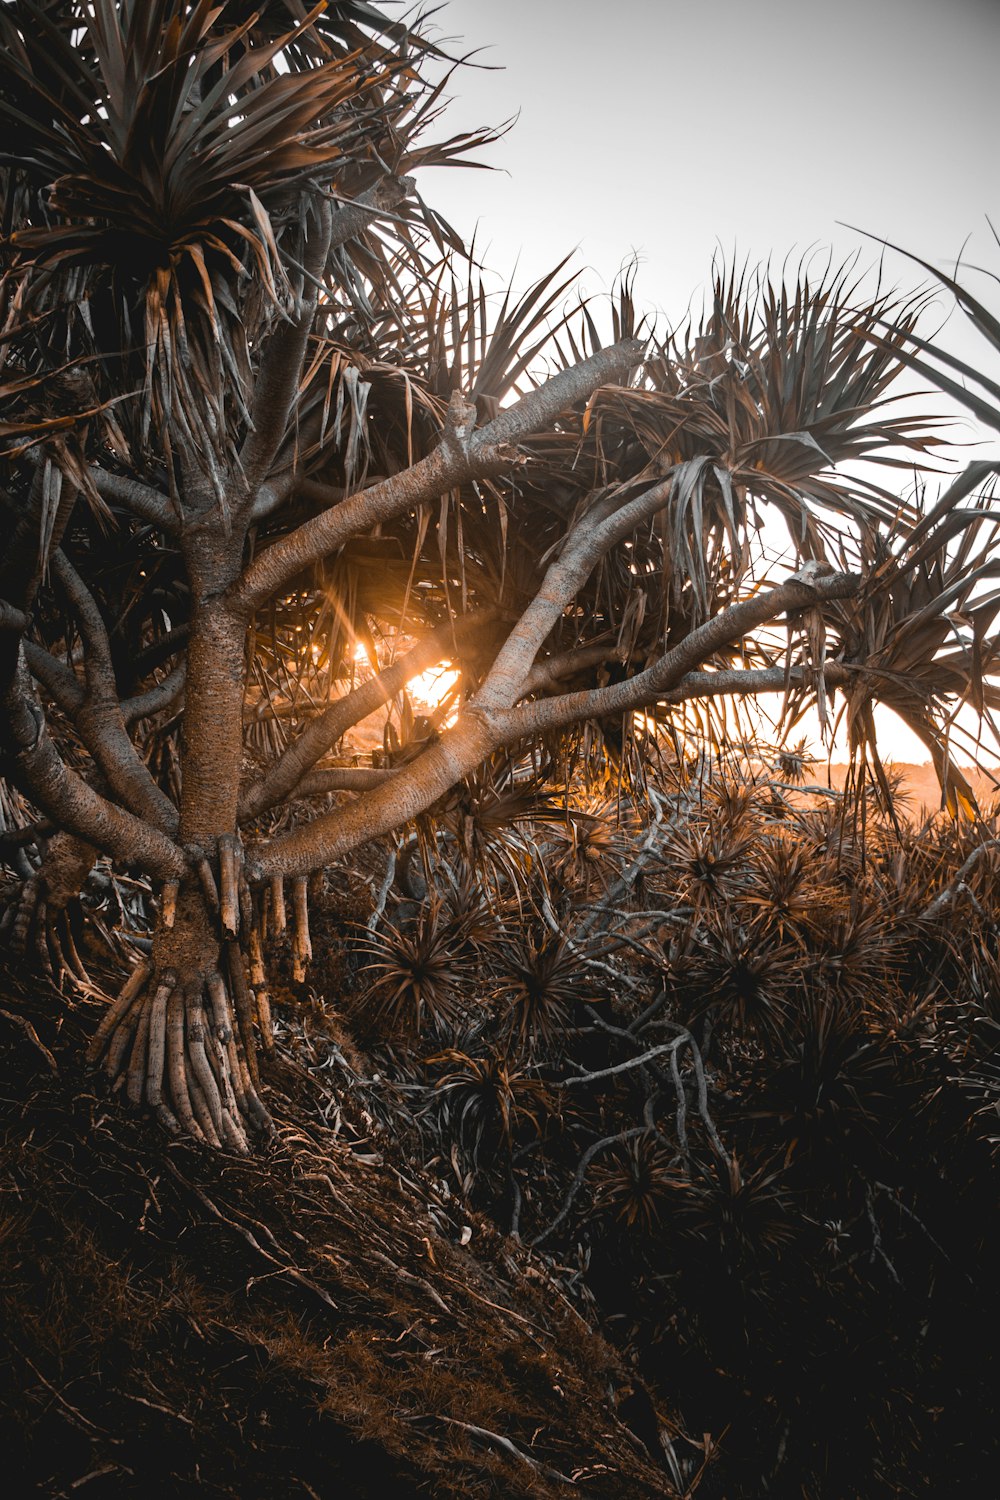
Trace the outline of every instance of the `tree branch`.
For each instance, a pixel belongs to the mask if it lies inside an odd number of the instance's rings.
[[[250,519],[255,524],[265,519],[279,509],[285,502],[292,491],[298,488],[299,483],[293,466],[277,475],[272,475],[257,491]]]
[[[175,534],[180,530],[178,520],[167,496],[140,481],[105,470],[96,465],[90,465],[87,472],[101,499],[118,506],[151,523],[166,534]],[[24,454],[25,461],[36,467],[37,472],[42,473],[47,456],[43,450],[33,449]]]
[[[745,696],[785,690],[789,686],[805,686],[809,669],[794,666],[788,672],[783,666],[774,668],[726,669],[713,672],[692,672],[685,675],[674,689],[664,695],[662,700],[669,704],[716,696]],[[842,686],[856,676],[857,669],[840,662],[833,661],[823,664],[822,680],[829,686]]]
[[[59,660],[43,647],[35,642],[24,640],[23,645],[27,665],[32,676],[45,687],[58,707],[72,719],[84,701],[85,693],[83,686],[71,668]]]
[[[53,571],[67,597],[78,620],[84,645],[85,697],[73,716],[77,729],[113,794],[130,810],[164,832],[175,833],[178,821],[177,808],[156,784],[129,737],[118,693],[108,633],[95,598],[60,548],[52,558]]]
[[[497,746],[496,728],[487,716],[468,708],[451,728],[412,762],[399,768],[395,775],[352,804],[338,808],[274,840],[261,842],[248,850],[247,871],[253,880],[279,875],[288,876],[303,875],[333,862],[342,854],[405,823],[423,811],[483,761]]]
[[[322,285],[320,278],[333,253],[368,228],[372,222],[401,202],[413,186],[413,179],[386,176],[359,195],[354,202],[332,206],[325,202],[319,205],[320,226],[304,260],[300,313],[291,324],[285,324],[272,335],[261,361],[251,427],[241,458],[252,498],[252,520],[261,521],[280,507],[295,483],[294,466],[277,478],[272,474],[297,395],[309,336],[312,331]]]
[[[324,427],[322,413],[315,410],[305,417],[297,414],[295,426],[276,456],[269,476],[259,489],[252,509],[251,520],[255,524],[271,515],[283,505],[291,493],[328,505],[345,497],[347,491],[338,487],[320,484],[316,481],[302,477],[299,471],[300,452],[320,443]],[[315,486],[326,493],[315,496],[309,494],[309,486]]]
[[[0,631],[22,634],[27,630],[29,623],[28,615],[23,611],[4,601],[0,600]]]
[[[253,878],[304,875],[418,815],[496,750],[532,734],[599,715],[625,712],[661,698],[680,683],[687,673],[724,646],[786,612],[855,594],[861,579],[851,574],[833,574],[808,585],[792,580],[732,606],[701,627],[649,669],[632,680],[606,688],[566,695],[508,710],[487,710],[474,703],[463,711],[453,727],[388,782],[349,806],[340,807],[251,851],[248,863]]]
[[[252,427],[241,449],[240,460],[250,497],[255,501],[260,488],[267,478],[287,428],[290,412],[298,391],[304,357],[318,306],[320,278],[325,267],[330,248],[333,218],[329,202],[320,199],[315,205],[315,224],[304,261],[304,280],[298,313],[294,319],[280,325],[266,342],[261,358],[251,412]]]
[[[469,619],[445,624],[433,632],[395,663],[334,702],[302,731],[297,738],[242,797],[239,812],[240,822],[254,817],[297,789],[303,777],[347,730],[384,704],[404,688],[408,681],[439,661],[460,640],[494,622],[495,612],[484,612]]]
[[[35,466],[27,503],[10,516],[0,560],[0,598],[7,608],[8,624],[0,634],[0,684],[5,691],[9,687],[17,670],[21,641],[42,577],[49,552],[59,546],[79,493],[75,484],[65,479],[58,465],[48,453],[41,451],[27,455]]]
[[[368,791],[384,785],[399,774],[398,768],[381,769],[360,767],[318,768],[308,773],[292,790],[288,797],[299,799],[341,791]]]
[[[101,797],[83,779],[64,764],[46,730],[43,711],[34,694],[22,650],[14,676],[0,693],[0,731],[3,735],[3,749],[10,779],[55,825],[93,845],[125,864],[135,864],[157,879],[181,878],[187,866],[181,850],[160,831]]]
[[[86,695],[91,698],[116,693],[116,683],[108,633],[96,600],[62,550],[57,548],[52,557],[52,572],[62,588],[77,619],[84,647],[84,672],[86,684]]]
[[[622,1144],[649,1134],[649,1127],[644,1125],[620,1131],[593,1142],[583,1153],[578,1163],[573,1180],[555,1217],[530,1243],[533,1248],[539,1245],[552,1234],[557,1227],[566,1219],[583,1184],[588,1166],[597,1154],[613,1146]]]
[[[187,622],[174,627],[139,651],[129,662],[130,683],[137,684],[157,667],[165,664],[172,656],[176,656],[186,645],[190,635],[190,630]]]
[[[124,720],[127,726],[133,725],[141,720],[173,705],[183,692],[186,681],[186,661],[181,661],[166,677],[143,692],[122,701],[121,707]]]
[[[166,534],[171,536],[179,533],[180,527],[168,497],[139,481],[104,470],[96,466],[91,466],[89,472],[98,493],[105,501],[117,505],[153,525]]]
[[[78,492],[75,484],[65,482],[62,472],[47,453],[39,452],[26,505],[11,518],[0,559],[0,594],[7,616],[5,627],[0,633],[0,745],[16,754],[23,746],[32,751],[40,741],[44,724],[44,713],[36,697],[26,663],[24,638],[49,549],[59,544],[72,512]],[[55,661],[40,649],[38,664],[58,688],[71,697],[68,678],[55,670]],[[72,699],[82,690],[74,677]],[[10,721],[4,725],[2,710],[7,709]]]
[[[576,673],[612,661],[622,665],[627,659],[625,653],[612,644],[613,634],[605,644],[595,644],[547,657],[533,667],[521,683],[518,696],[523,698],[553,686],[563,679]]]
[[[539,589],[511,633],[474,700],[477,705],[489,711],[514,705],[541,646],[598,562],[615,545],[633,533],[638,526],[651,519],[669,500],[673,482],[673,474],[622,506],[614,493],[603,498],[595,508],[581,519],[566,538],[558,559],[550,565]]]
[[[525,704],[492,716],[503,727],[499,744],[509,745],[524,737],[565,727],[588,718],[607,717],[638,709],[665,698],[687,675],[719,650],[788,611],[806,609],[820,602],[851,597],[860,588],[859,576],[839,572],[807,584],[791,580],[731,606],[697,629],[647,670],[620,683]]]
[[[471,479],[502,472],[517,461],[512,447],[522,438],[546,426],[576,402],[587,398],[598,386],[624,376],[641,361],[644,344],[631,338],[601,351],[576,366],[558,373],[479,430],[471,433],[463,422],[450,426],[433,452],[410,468],[347,498],[277,541],[254,560],[232,590],[233,606],[248,611],[258,607],[314,562],[319,561],[354,536],[426,502]]]
[[[930,921],[936,918],[940,913],[960,892],[968,891],[967,881],[980,861],[997,848],[998,840],[990,839],[972,850],[951,880],[932,900],[920,914],[921,920]]]

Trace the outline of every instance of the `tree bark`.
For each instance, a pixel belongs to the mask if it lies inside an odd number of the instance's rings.
[[[134,972],[95,1036],[90,1058],[104,1057],[107,1074],[137,1108],[148,1104],[166,1127],[210,1146],[247,1152],[252,1129],[270,1130],[270,1119],[257,1091],[259,1082],[254,1025],[267,1023],[266,997],[249,989],[241,944],[248,943],[250,901],[240,863],[237,820],[245,672],[246,618],[228,609],[223,596],[240,560],[241,537],[214,538],[206,527],[186,548],[193,595],[181,753],[182,790],[178,834],[189,864],[183,878],[164,887],[150,962]]]
[[[99,852],[92,846],[64,832],[56,832],[48,843],[39,867],[16,892],[0,925],[0,931],[9,930],[15,952],[26,953],[33,947],[44,972],[58,984],[66,975],[74,983],[87,985],[91,982],[77,948],[73,919],[84,886]]]

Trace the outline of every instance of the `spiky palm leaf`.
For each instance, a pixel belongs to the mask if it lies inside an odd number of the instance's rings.
[[[31,331],[14,349],[30,378],[43,379],[58,348],[88,351],[97,390],[141,392],[134,410],[121,414],[137,461],[168,444],[195,457],[215,479],[246,427],[252,368],[261,342],[277,323],[295,315],[308,288],[300,270],[307,234],[320,232],[302,204],[324,197],[348,203],[387,172],[405,172],[415,135],[426,123],[426,87],[418,83],[408,60],[405,32],[395,44],[374,43],[357,22],[372,26],[380,17],[374,7],[353,7],[311,47],[301,43],[324,8],[288,7],[282,28],[273,24],[283,7],[271,6],[264,26],[257,11],[233,5],[101,2],[80,10],[80,45],[70,46],[63,25],[30,0],[20,0],[0,13],[0,107],[7,121],[8,299],[17,287],[17,328]],[[356,264],[342,291],[350,298],[364,273]],[[370,244],[362,256],[370,273],[381,261]],[[464,140],[439,149],[439,160],[465,148]],[[434,159],[434,148],[414,148],[414,159]],[[359,44],[347,51],[338,32]]]
[[[475,1008],[476,969],[467,947],[465,925],[448,916],[439,901],[432,901],[420,912],[414,922],[397,926],[386,924],[361,938],[360,947],[369,960],[364,966],[365,986],[354,1007],[363,1027],[370,1034],[388,1039],[413,1039],[426,1028],[438,1036],[447,1036],[450,1029]]]
[[[994,628],[1000,611],[996,542],[1000,526],[990,487],[964,505],[971,475],[954,482],[933,506],[918,495],[913,521],[898,521],[888,535],[865,529],[859,538],[867,583],[856,601],[837,611],[840,645],[830,645],[829,656],[851,669],[845,692],[849,744],[855,758],[870,758],[880,785],[890,801],[888,784],[878,756],[872,708],[877,701],[893,709],[929,749],[949,812],[973,817],[977,811],[972,788],[952,756],[949,743],[951,723],[958,708],[966,704],[989,724],[991,712],[1000,704],[1000,690],[994,680],[999,640]]]
[[[846,271],[811,282],[805,276],[791,293],[766,281],[755,287],[734,273],[717,275],[711,307],[698,327],[691,326],[664,344],[646,366],[644,385],[631,390],[598,393],[585,415],[584,432],[597,431],[599,450],[610,457],[625,439],[637,477],[644,461],[651,476],[675,471],[675,493],[662,521],[664,606],[681,607],[688,589],[695,620],[703,619],[720,596],[729,598],[749,569],[748,526],[760,505],[774,505],[786,520],[794,549],[821,558],[832,515],[891,518],[899,507],[883,490],[852,480],[848,486],[832,473],[833,466],[862,458],[892,465],[894,447],[935,442],[911,418],[888,416],[882,409],[896,365],[895,353],[913,324],[915,308],[893,306],[888,298],[858,306]],[[866,336],[892,313],[894,333],[876,350]]]
[[[654,1134],[649,1134],[617,1146],[593,1171],[593,1187],[596,1207],[627,1230],[639,1229],[650,1233],[668,1215],[673,1196],[684,1187],[684,1180],[675,1160]]]

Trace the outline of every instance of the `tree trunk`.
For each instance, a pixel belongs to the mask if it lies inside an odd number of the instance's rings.
[[[148,1104],[167,1127],[215,1147],[224,1146],[246,1153],[251,1129],[271,1130],[271,1121],[260,1099],[254,1028],[255,1018],[267,1035],[269,1019],[265,994],[255,997],[247,981],[242,945],[249,944],[252,921],[250,894],[243,872],[236,824],[241,762],[246,624],[244,618],[227,607],[223,594],[237,568],[242,548],[237,537],[214,549],[192,546],[187,558],[194,596],[182,736],[180,836],[190,871],[180,883],[168,882],[163,886],[151,961],[138,965],[105,1018],[91,1046],[91,1059],[103,1057],[106,1073],[136,1107]]]

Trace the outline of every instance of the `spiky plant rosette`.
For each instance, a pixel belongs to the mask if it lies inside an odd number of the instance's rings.
[[[809,768],[816,764],[815,757],[808,753],[806,738],[802,738],[794,745],[781,746],[774,759],[774,768],[781,781],[793,786],[799,786],[805,782]]]
[[[444,864],[457,861],[489,901],[530,900],[529,889],[539,870],[539,839],[550,826],[558,826],[561,814],[558,798],[535,776],[525,777],[507,756],[499,756],[450,791],[417,821],[417,833],[427,854],[426,862],[434,882],[447,879]]]
[[[361,966],[362,990],[353,1000],[352,1009],[360,1030],[372,1039],[411,1044],[424,1031],[445,1039],[477,1008],[478,988],[477,968],[468,943],[468,922],[450,916],[438,898],[425,903],[413,920],[396,924],[384,922],[373,931],[362,929],[357,946],[364,961]]]
[[[795,1212],[781,1168],[772,1163],[744,1165],[734,1154],[727,1159],[698,1164],[676,1198],[674,1228],[702,1253],[727,1260],[733,1269],[753,1263],[763,1256],[778,1253],[794,1236]]]
[[[495,948],[503,937],[504,909],[489,899],[473,867],[464,858],[458,857],[446,867],[442,867],[438,893],[448,918],[461,936],[465,949],[480,966],[488,963]]]
[[[705,820],[698,819],[678,823],[670,829],[659,851],[653,879],[656,888],[676,903],[688,905],[698,912],[723,905],[745,887],[750,866],[749,861],[756,842],[756,830],[745,821]]]
[[[717,1026],[725,1034],[764,1043],[781,1032],[803,984],[801,947],[784,939],[767,915],[744,916],[734,906],[710,911],[691,936],[684,954],[673,966],[679,982],[680,1018],[689,1024]]]
[[[618,874],[630,848],[639,821],[632,807],[622,799],[599,797],[584,798],[579,805],[568,808],[563,821],[553,823],[546,840],[553,846],[555,874],[562,880],[587,892],[594,883],[603,888]]]
[[[767,1074],[753,1107],[753,1119],[766,1123],[766,1139],[783,1153],[786,1162],[810,1160],[815,1168],[840,1175],[864,1151],[868,1156],[894,1115],[893,1093],[899,1086],[898,1070],[888,1049],[870,1033],[861,1016],[839,1004],[836,995],[824,994],[808,998],[790,1018],[787,1030],[773,1039]]]
[[[516,1065],[502,1050],[491,1048],[481,1053],[452,1048],[424,1059],[424,1067],[434,1075],[434,1091],[430,1102],[443,1143],[458,1144],[474,1171],[489,1167],[499,1149],[508,1159],[517,1133],[525,1124],[536,1137],[551,1104],[545,1085],[528,1071]]]
[[[567,932],[551,930],[539,921],[530,921],[521,935],[509,938],[499,948],[494,988],[507,1030],[518,1048],[527,1052],[547,1052],[558,1049],[566,1032],[587,1002],[603,998],[603,988],[587,959],[589,953],[574,943]]]
[[[860,798],[856,795],[857,789],[853,785],[845,801],[836,800],[795,810],[790,823],[795,838],[814,867],[825,871],[825,878],[842,892],[852,892],[863,884],[867,862],[867,853],[864,838],[867,828],[863,827],[859,814]]]
[[[849,1009],[861,1008],[868,1000],[883,1003],[889,992],[897,992],[902,935],[897,928],[895,914],[862,888],[851,893],[849,897],[816,909],[809,935],[809,979],[821,992],[837,995],[840,1004]]]
[[[595,1209],[626,1229],[650,1232],[669,1216],[672,1195],[684,1187],[684,1177],[677,1159],[653,1132],[619,1144],[608,1152],[592,1170],[591,1180]]]
[[[828,880],[823,861],[812,858],[793,833],[775,830],[768,833],[754,853],[749,869],[749,879],[740,899],[744,906],[781,939],[787,936],[800,944],[804,943],[815,913],[837,897],[837,890]]]

